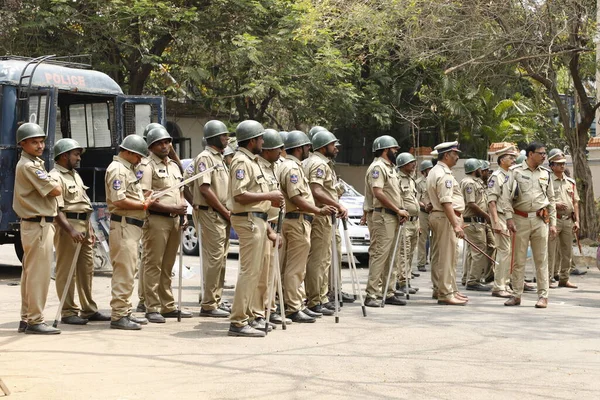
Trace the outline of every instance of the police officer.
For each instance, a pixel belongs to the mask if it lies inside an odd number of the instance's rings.
[[[421,162],[419,169],[422,176],[418,178],[416,182],[417,192],[417,199],[419,203],[419,228],[420,230],[418,240],[418,255],[417,266],[419,271],[424,272],[426,271],[427,258],[427,241],[430,235],[429,214],[431,212],[432,206],[428,196],[426,181],[428,175],[434,164],[429,160],[425,160]]]
[[[55,223],[56,233],[54,237],[54,245],[56,253],[56,277],[55,282],[58,295],[61,299],[66,289],[67,295],[61,312],[62,322],[66,324],[83,325],[90,321],[110,321],[110,316],[99,312],[97,305],[92,296],[92,282],[94,270],[93,253],[93,235],[90,223],[90,216],[93,210],[90,200],[86,193],[87,188],[75,169],[80,162],[83,148],[77,141],[69,138],[64,138],[57,141],[54,147],[55,168],[49,174],[60,183],[63,195],[57,197],[59,210]],[[67,289],[66,285],[78,242],[81,246],[74,273],[75,279]],[[76,283],[81,308],[76,304],[74,296]]]
[[[489,220],[489,216],[487,212],[487,204],[484,187],[481,178],[481,170],[482,164],[479,159],[471,158],[466,160],[464,166],[466,177],[461,181],[460,186],[466,207],[463,216],[463,220],[465,223],[464,232],[465,236],[479,248],[485,251],[487,242],[485,225]],[[481,280],[487,266],[488,260],[482,253],[474,250],[469,245],[465,252],[466,255],[463,267],[463,279],[466,279],[466,289],[477,291],[490,291],[491,287],[482,284]]]
[[[370,248],[370,261],[369,274],[366,292],[365,305],[371,307],[380,307],[379,297],[387,304],[400,305],[407,304],[404,300],[395,295],[394,281],[396,283],[395,265],[389,265],[394,252],[398,253],[398,249],[394,247],[394,239],[400,226],[409,216],[408,212],[402,209],[402,198],[400,194],[400,186],[399,177],[395,167],[396,157],[399,151],[398,143],[392,136],[383,135],[376,143],[375,154],[376,158],[367,171],[365,192],[371,191],[373,201],[372,230],[375,246]],[[393,268],[387,293],[382,293],[389,272],[389,268]]]
[[[507,227],[507,219],[512,219],[512,200],[511,202],[512,173],[509,168],[515,164],[515,159],[518,153],[515,150],[513,146],[506,146],[496,152],[499,167],[490,177],[487,184],[488,206],[491,223],[491,227],[494,233],[497,252],[495,257],[498,264],[494,266],[494,282],[492,290],[492,297],[510,298],[508,285],[510,278],[511,254],[511,240],[510,236],[511,232]]]
[[[29,334],[59,334],[60,330],[45,324],[43,312],[46,302],[51,272],[51,262],[53,255],[53,239],[55,232],[55,228],[52,222],[57,213],[57,202],[56,198],[62,194],[61,185],[46,172],[43,161],[41,157],[45,148],[45,142],[46,134],[39,125],[32,123],[25,123],[16,130],[16,141],[23,151],[16,167],[13,201],[13,210],[21,218],[20,233],[24,253],[23,260],[21,282],[21,320],[17,331]]]
[[[360,225],[367,225],[370,240],[368,253],[371,260],[375,245],[375,239],[372,231],[373,225],[372,221],[373,207],[373,194],[369,184],[369,177],[375,164],[379,157],[375,154],[378,149],[378,143],[381,139],[381,137],[377,137],[374,141],[372,147],[372,151],[374,154],[373,162],[369,166],[365,175],[365,187],[363,207],[363,215],[360,221]]]
[[[566,176],[564,172],[566,167],[566,158],[560,149],[551,149],[549,157],[550,167],[554,173],[551,176],[554,192],[556,204],[557,216],[556,228],[557,232],[557,237],[549,239],[549,255],[548,259],[549,277],[551,280],[555,275],[559,275],[558,287],[578,288],[577,286],[569,281],[569,271],[571,267],[573,235],[578,233],[579,229],[579,197],[575,180]],[[560,253],[560,257],[556,256]]]
[[[432,169],[427,178],[427,187],[429,198],[432,204],[432,211],[430,215],[430,224],[432,231],[431,253],[432,279],[434,291],[432,297],[438,300],[438,304],[451,305],[466,305],[468,298],[459,292],[456,287],[456,266],[458,255],[458,239],[463,238],[462,217],[465,207],[458,183],[451,172],[451,168],[456,165],[459,157],[458,141],[438,144],[434,149],[438,155],[438,162]]]
[[[402,234],[398,260],[397,258],[399,290],[403,292],[407,290],[406,285],[407,273],[412,273],[412,262],[415,248],[417,244],[419,232],[419,203],[417,199],[418,193],[416,183],[413,177],[416,167],[416,159],[411,153],[400,153],[396,159],[396,164],[399,169],[400,191],[403,205],[409,215],[404,225]],[[409,294],[416,294],[417,288],[409,287]]]
[[[505,306],[517,306],[521,304],[521,296],[523,292],[525,263],[529,244],[531,245],[536,272],[538,301],[534,307],[539,308],[547,308],[548,286],[548,233],[552,239],[556,236],[556,213],[553,184],[550,171],[542,167],[546,154],[546,150],[543,144],[533,142],[526,149],[526,158],[522,164],[512,167],[513,178],[512,193],[513,219],[507,219],[507,228],[516,233],[514,244],[514,265],[512,277],[512,283],[514,292],[510,299],[505,302]]]
[[[190,184],[193,195],[193,213],[194,223],[202,239],[202,254],[204,285],[201,305],[200,316],[220,318],[227,318],[230,314],[229,310],[221,304],[223,291],[227,257],[229,249],[230,223],[230,210],[226,207],[229,194],[229,171],[225,164],[223,153],[228,147],[229,130],[223,122],[216,120],[210,120],[204,126],[204,137],[206,141],[206,147],[187,168],[186,177],[192,176],[215,166],[213,171],[204,175]]]
[[[176,259],[181,237],[180,230],[187,222],[186,212],[187,206],[183,197],[183,188],[166,193],[156,202],[149,207],[142,234],[143,252],[143,287],[146,310],[145,316],[151,323],[164,323],[166,318],[176,318],[180,315],[176,308],[171,286],[171,273]],[[178,166],[168,155],[170,151],[172,138],[163,127],[151,129],[147,134],[147,146],[151,154],[142,162],[139,169],[142,173],[141,187],[144,192],[148,192],[165,190],[182,181],[182,175]],[[181,318],[191,318],[191,313],[181,309]]]
[[[231,223],[239,237],[239,258],[240,264],[236,288],[230,316],[229,336],[264,337],[266,332],[254,328],[249,325],[250,319],[253,315],[252,307],[263,265],[263,256],[270,244],[267,239],[267,224],[268,212],[271,207],[280,207],[284,201],[283,195],[277,190],[269,191],[269,186],[264,172],[258,162],[258,155],[262,151],[264,128],[258,121],[246,120],[237,125],[236,134],[239,147],[235,154],[231,164],[228,206],[231,211]]]
[[[224,150],[223,153],[223,157],[224,163],[227,168],[229,168],[230,165],[235,151],[230,145],[227,145]]]
[[[496,250],[496,247],[494,234],[489,223],[485,225],[486,233],[486,246],[484,249],[491,259],[494,259]],[[484,189],[486,188],[490,177],[493,172],[490,167],[491,165],[489,161],[485,160],[480,160],[482,165],[480,178],[483,183]],[[488,283],[493,282],[494,278],[493,267],[493,263],[488,259],[484,272],[482,276],[482,282]],[[484,190],[484,194],[487,203],[487,190]]]
[[[112,309],[111,320],[111,329],[140,330],[141,326],[148,323],[147,318],[137,318],[131,314],[131,296],[133,292],[135,271],[138,264],[138,252],[146,211],[156,201],[149,198],[145,198],[139,181],[142,175],[136,175],[136,166],[140,163],[142,158],[148,155],[147,145],[142,137],[135,135],[128,135],[120,145],[120,150],[106,170],[105,186],[107,205],[111,216],[109,238],[110,253],[113,269],[111,284],[112,288],[111,293],[112,299],[110,304]]]
[[[279,180],[286,204],[286,212],[282,230],[283,238],[282,259],[282,279],[286,316],[294,322],[305,323],[315,322],[315,318],[324,315],[319,312],[314,312],[304,306],[302,284],[305,278],[307,262],[310,250],[311,226],[314,214],[330,217],[337,210],[330,205],[316,206],[306,177],[301,162],[308,157],[311,143],[306,134],[300,131],[290,131],[284,145],[287,155],[285,160],[279,168]]]
[[[310,243],[310,250],[306,270],[305,283],[307,306],[311,311],[325,315],[334,315],[334,311],[323,306],[329,302],[327,291],[329,279],[329,269],[332,262],[332,251],[331,240],[333,226],[331,216],[316,214],[312,223]],[[333,161],[339,152],[337,138],[329,131],[322,130],[315,133],[312,137],[313,155],[304,161],[304,172],[308,180],[313,197],[318,208],[327,205],[337,208],[339,218],[347,218],[347,210],[339,202],[339,198],[336,189],[337,177],[333,167]]]

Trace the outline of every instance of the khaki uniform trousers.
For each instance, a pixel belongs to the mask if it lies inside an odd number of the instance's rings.
[[[310,249],[306,269],[305,284],[307,304],[308,308],[318,305],[323,301],[323,297],[327,298],[327,293],[329,270],[332,260],[331,236],[332,224],[331,217],[318,215],[314,217],[311,228],[311,232]]]
[[[492,292],[507,291],[507,285],[510,279],[511,251],[511,238],[500,233],[495,233],[496,256],[496,260],[499,264],[494,266],[494,282]],[[506,228],[506,220],[503,214],[498,214],[500,226],[505,234],[508,232]]]
[[[392,268],[392,272],[388,289],[385,298],[394,297],[395,287],[394,283],[397,279],[395,271],[396,267],[390,264],[391,258],[395,250],[397,259],[399,256],[399,249],[394,249],[396,233],[400,226],[397,216],[385,213],[373,211],[372,223],[373,227],[372,232],[375,239],[375,245],[372,253],[370,256],[370,262],[368,280],[366,291],[366,297],[374,299],[383,298],[383,286],[386,282],[390,267]],[[373,240],[370,245],[373,246]]]
[[[412,272],[412,262],[414,254],[419,238],[419,231],[420,225],[418,220],[416,221],[407,221],[404,223],[404,227],[400,241],[399,255],[396,261],[398,280],[401,285],[405,285],[407,274]]]
[[[97,305],[92,298],[92,282],[94,270],[93,255],[93,243],[92,238],[88,233],[90,228],[89,221],[73,219],[68,219],[69,223],[79,232],[86,233],[86,237],[82,244],[74,272],[73,273],[74,278],[71,282],[70,287],[66,289],[67,293],[61,313],[63,318],[71,316],[78,316],[81,310],[81,318],[89,317],[98,311]],[[61,299],[65,289],[74,255],[76,251],[77,245],[65,230],[55,225],[56,232],[54,238],[54,245],[56,252],[56,274],[55,283],[58,297]],[[75,286],[77,286],[78,297],[81,304],[81,308],[75,303]]]
[[[168,313],[176,310],[173,293],[171,288],[172,282],[171,276],[179,248],[181,234],[179,217],[169,217],[157,215],[149,215],[144,227],[142,236],[144,257],[142,270],[143,276],[144,296],[147,313],[157,312]]]
[[[196,227],[200,226],[202,246],[202,266],[204,286],[201,307],[204,310],[213,310],[217,309],[222,299],[226,268],[226,264],[229,247],[229,239],[231,226],[217,211],[211,210],[194,210],[193,214],[194,222]]]
[[[282,230],[283,241],[282,252],[283,256],[281,261],[282,265],[282,280],[284,301],[287,315],[303,309],[304,288],[302,286],[305,278],[307,261],[310,250],[311,223],[305,220],[301,217],[300,219],[284,219]]]
[[[270,279],[272,271],[275,250],[274,245],[267,237],[267,247],[263,257],[263,265],[257,288],[257,294],[256,294],[251,308],[252,312],[251,319],[262,318],[266,318],[266,312],[267,308],[270,308],[272,313],[276,311],[275,302],[275,293],[276,285],[271,288],[272,293],[269,293],[269,286],[271,283]],[[276,273],[280,273],[280,269],[278,265]],[[269,299],[269,294],[271,295]]]
[[[435,211],[430,214],[429,222],[432,230],[431,253],[431,272],[434,293],[437,292],[439,301],[453,298],[456,290],[456,269],[458,257],[458,240],[451,225],[444,212],[437,212]]]
[[[429,218],[430,214],[419,210],[419,221],[420,233],[418,236],[418,252],[417,266],[425,266],[427,263],[427,249],[426,244],[429,237],[430,227],[429,222]]]
[[[51,276],[51,261],[53,257],[53,239],[55,232],[55,228],[53,224],[45,221],[37,222],[21,221],[20,235],[24,253],[22,265],[21,286],[21,320],[26,321],[28,325],[36,325],[44,322],[43,311],[45,307]]]
[[[492,230],[490,225],[486,224],[485,226],[486,230],[486,235],[487,247],[483,250],[494,260],[497,249],[496,251],[496,241],[494,232]],[[482,279],[486,280],[493,277],[494,269],[494,265],[491,261],[487,260],[486,267],[483,273]]]
[[[113,271],[111,283],[111,294],[112,298],[110,304],[112,310],[111,317],[112,321],[116,321],[123,317],[128,316],[131,312],[131,297],[133,293],[134,285],[134,278],[138,263],[139,242],[142,236],[142,228],[135,225],[128,224],[124,217],[121,222],[111,220],[110,224],[109,241],[110,255],[112,263]]]
[[[569,279],[569,275],[571,266],[572,254],[573,233],[572,229],[574,224],[572,219],[563,219],[557,218],[557,222],[556,226],[557,230],[557,237],[553,239],[549,238],[548,247],[548,262],[549,278],[559,275],[559,283],[566,283]]]
[[[252,309],[254,302],[254,298],[258,292],[257,287],[263,268],[263,257],[267,249],[267,222],[251,214],[247,216],[231,216],[232,225],[239,238],[239,269],[235,292],[231,311],[230,320],[233,325],[240,327],[247,325],[250,319],[253,315]]]
[[[464,268],[465,271],[468,271],[467,284],[474,284],[480,282],[487,267],[488,259],[481,253],[473,249],[470,245],[465,242],[466,248],[466,257],[468,268]],[[480,223],[469,223],[464,229],[465,235],[471,242],[484,251],[486,251],[487,238],[485,225]]]
[[[548,273],[548,244],[549,228],[540,217],[525,218],[515,214],[514,220],[517,231],[515,239],[514,260],[514,266],[511,280],[513,285],[514,296],[520,298],[523,292],[525,268],[526,262],[528,246],[530,242],[536,272],[537,286],[537,293],[539,297],[547,298],[549,286]]]
[[[369,230],[369,235],[370,239],[368,252],[369,256],[369,260],[371,260],[376,244],[376,239],[373,232],[373,215],[374,213],[375,212],[371,211],[367,213],[367,219],[366,217],[368,232]],[[370,265],[371,261],[369,261]]]

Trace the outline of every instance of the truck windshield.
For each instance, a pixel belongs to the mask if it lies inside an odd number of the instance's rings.
[[[69,105],[69,118],[71,137],[87,148],[111,147],[111,141],[109,104],[106,101],[101,103],[81,104],[73,104]]]

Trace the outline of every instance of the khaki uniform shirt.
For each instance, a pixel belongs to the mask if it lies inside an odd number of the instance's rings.
[[[497,169],[499,170],[494,171],[488,181],[487,188],[487,193],[488,203],[492,201],[496,202],[497,211],[499,214],[503,214],[506,219],[512,219],[513,214],[511,197],[512,177],[512,173],[501,168]]]
[[[372,192],[374,188],[382,188],[383,192],[389,200],[400,208],[403,208],[403,203],[400,191],[400,178],[395,166],[391,163],[383,158],[378,158],[373,164],[369,174],[367,175],[368,189]],[[380,208],[384,207],[380,201],[372,194],[373,208]]]
[[[333,200],[337,201],[339,197],[336,189],[337,177],[333,169],[333,164],[330,159],[319,152],[313,152],[315,153],[304,162],[304,170],[305,174],[308,178],[309,184],[315,183],[323,187],[325,191]],[[316,205],[319,207],[326,205],[315,200]]]
[[[235,196],[248,192],[255,193],[269,193],[269,188],[265,173],[264,173],[258,161],[259,156],[252,153],[245,148],[241,147],[235,153],[231,163],[230,170],[229,198],[227,202],[227,206],[233,214],[245,212],[268,212],[271,207],[270,201],[261,201],[243,205],[235,200]]]
[[[151,190],[158,191],[171,187],[182,181],[182,174],[176,162],[167,157],[163,160],[159,157],[152,153],[139,168],[139,171],[142,171],[142,177],[140,181],[142,190],[147,191]],[[167,206],[175,206],[181,203],[181,193],[183,188],[167,192],[165,195],[161,196],[159,202]]]
[[[401,195],[404,207],[407,211],[411,217],[418,216],[419,208],[419,204],[417,198],[418,192],[415,180],[410,176],[399,170]]]
[[[571,178],[567,177],[563,174],[563,179],[559,179],[554,173],[551,176],[552,180],[552,184],[554,189],[555,201],[563,203],[567,205],[567,210],[560,211],[560,215],[571,215],[574,211],[574,200],[579,202],[580,200],[576,186],[576,182]]]
[[[482,180],[471,175],[468,175],[461,181],[460,186],[466,207],[464,213],[464,217],[480,217],[467,205],[470,203],[474,203],[485,212],[487,212],[487,204]]]
[[[76,170],[69,170],[55,163],[55,168],[50,173],[51,176],[59,182],[62,188],[62,195],[57,197],[58,205],[62,212],[79,213],[89,213],[93,211],[93,208],[90,200],[86,192],[88,187],[84,185],[80,176]]]
[[[422,176],[418,178],[416,182],[417,192],[417,200],[422,203],[426,206],[430,203],[429,196],[427,190],[427,180],[425,176],[421,175]]]
[[[105,182],[106,199],[109,213],[141,220],[145,218],[145,210],[128,210],[120,209],[113,204],[113,202],[122,200],[127,198],[137,202],[142,202],[145,200],[139,180],[143,174],[138,171],[137,174],[133,165],[124,159],[118,156],[114,156],[113,161],[108,167],[106,171]]]
[[[365,177],[365,188],[364,193],[365,197],[363,205],[363,211],[368,212],[373,211],[373,195],[371,187],[369,183],[369,178],[371,174],[373,168],[376,164],[380,157],[376,157],[367,169]]]
[[[528,213],[537,211],[543,208],[547,207],[550,215],[550,226],[556,226],[556,214],[553,185],[551,177],[552,173],[546,169],[540,166],[532,170],[525,159],[522,164],[510,167],[513,174],[512,201],[513,209]]]
[[[465,209],[465,203],[461,193],[459,185],[452,173],[451,170],[445,163],[439,161],[431,170],[427,178],[427,189],[430,201],[433,207],[432,211],[444,211],[442,204],[445,203],[452,203],[452,207],[456,212],[463,213]]]
[[[271,163],[262,157],[260,155],[257,160],[260,166],[266,177],[267,183],[268,183],[269,191],[274,191],[279,190],[279,184],[276,173],[276,169],[280,163],[279,160],[274,163]],[[277,220],[279,213],[279,208],[271,206],[268,212],[268,221]]]
[[[13,195],[13,209],[20,218],[32,218],[38,216],[57,216],[57,200],[53,197],[46,196],[54,189],[58,182],[47,173],[44,166],[44,162],[41,158],[30,155],[23,151],[16,167],[15,178],[15,183]]]
[[[205,150],[200,153],[187,168],[184,174],[185,179],[204,171],[209,168],[216,167],[213,171],[204,175],[188,185],[193,195],[193,201],[194,205],[208,206],[208,203],[200,191],[200,187],[204,184],[210,185],[211,189],[215,194],[221,204],[226,205],[229,193],[229,171],[224,162],[221,152],[209,146]]]
[[[289,154],[279,168],[279,181],[281,186],[281,190],[285,197],[286,209],[286,213],[294,212],[298,211],[298,208],[290,199],[298,195],[302,196],[305,200],[314,205],[314,200],[309,185],[308,180],[305,175],[302,167],[302,163],[295,157]]]

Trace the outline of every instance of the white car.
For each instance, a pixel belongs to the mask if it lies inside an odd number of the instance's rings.
[[[353,254],[360,263],[365,265],[368,264],[368,251],[370,240],[369,233],[367,227],[359,224],[362,216],[364,196],[359,193],[350,185],[343,181],[341,182],[345,190],[339,201],[347,208],[349,213],[348,222],[348,228]],[[198,242],[197,235],[192,216],[192,208],[188,203],[188,216],[189,224],[184,233],[183,252],[188,255],[198,255]],[[239,254],[238,237],[232,227],[230,234],[230,245],[229,254]],[[338,224],[338,229],[342,239],[342,251],[344,257],[348,254],[346,247],[342,222],[340,220]],[[182,159],[183,169],[187,168],[192,159]]]

